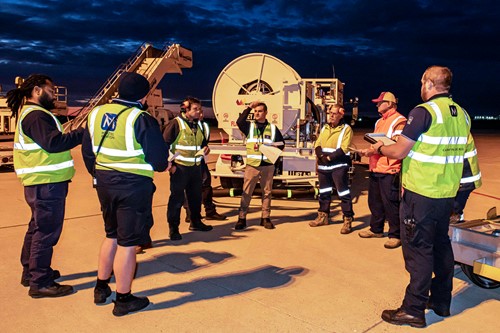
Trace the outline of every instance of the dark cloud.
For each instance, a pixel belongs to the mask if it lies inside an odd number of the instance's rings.
[[[384,89],[396,92],[406,112],[419,101],[419,79],[426,66],[437,64],[449,66],[455,73],[453,91],[458,101],[479,112],[495,114],[500,113],[491,97],[496,96],[499,67],[500,51],[496,45],[500,32],[497,16],[500,6],[497,1],[473,1],[387,0],[301,1],[297,0],[189,1],[134,0],[130,1],[63,0],[25,1],[3,0],[0,12],[0,84],[6,87],[12,86],[15,75],[25,76],[33,72],[45,72],[70,89],[70,101],[93,95],[110,74],[146,41],[160,48],[173,41],[193,50],[194,68],[185,70],[183,76],[167,75],[162,82],[165,97],[180,98],[188,94],[210,99],[214,82],[222,69],[236,57],[252,52],[269,53],[288,63],[303,77],[331,77],[334,68],[337,76],[346,83],[346,97],[360,96],[363,111],[374,112],[370,100]]]

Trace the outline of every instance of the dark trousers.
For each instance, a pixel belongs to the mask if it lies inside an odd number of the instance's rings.
[[[24,240],[21,255],[21,263],[23,267],[23,278],[30,278],[30,287],[37,289],[46,287],[52,285],[53,281],[52,277],[53,271],[51,267],[51,261],[53,253],[53,248],[57,243],[60,237],[62,231],[65,209],[65,202],[68,191],[68,182],[44,184],[23,187],[26,201],[30,207],[32,214]]]
[[[449,219],[452,210],[454,198],[436,199],[430,198],[405,190],[402,199],[400,208],[401,224],[401,235],[402,247],[406,270],[410,273],[410,282],[406,289],[405,296],[401,308],[410,315],[424,317],[425,305],[429,299],[440,308],[449,308],[451,303],[452,282],[454,270],[454,258],[450,240],[448,235]]]
[[[462,215],[468,199],[470,195],[473,191],[475,189],[471,189],[467,190],[462,190],[458,191],[454,201],[453,209],[453,213],[460,215]]]
[[[202,159],[201,166],[202,188],[202,203],[204,207],[206,216],[210,216],[216,214],[216,207],[213,201],[213,190],[211,184],[211,176],[210,171],[206,163]],[[187,215],[191,217],[191,215],[188,203],[187,195],[186,193],[186,198],[184,204],[184,206],[187,211]]]
[[[376,173],[372,172],[370,175],[369,181],[368,204],[371,212],[370,225],[370,230],[374,233],[383,233],[385,220],[387,220],[389,224],[389,230],[388,234],[389,238],[400,238],[400,228],[399,209],[400,197],[399,174],[390,174]]]
[[[191,214],[191,220],[195,223],[201,220],[201,202],[202,198],[201,193],[202,184],[201,165],[195,166],[188,166],[176,165],[176,170],[170,177],[170,195],[167,210],[167,220],[170,228],[178,228],[180,221],[180,214],[186,195]]]
[[[319,190],[320,193],[319,198],[319,212],[326,212],[329,216],[332,191],[334,184],[341,201],[340,205],[344,216],[349,217],[354,216],[352,205],[352,200],[349,187],[348,174],[349,167],[346,166],[327,171],[323,170],[318,170]]]

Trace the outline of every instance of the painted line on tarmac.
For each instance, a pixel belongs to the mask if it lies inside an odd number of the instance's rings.
[[[490,195],[477,192],[473,192],[471,193],[475,194],[491,198],[493,199],[500,200],[500,198],[498,197],[497,197]]]

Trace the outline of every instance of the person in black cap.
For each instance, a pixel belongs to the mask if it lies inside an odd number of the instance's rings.
[[[93,176],[94,186],[97,191],[105,224],[106,237],[102,244],[99,258],[97,282],[94,291],[94,303],[103,304],[112,293],[108,284],[113,271],[116,279],[116,298],[113,314],[119,316],[143,309],[150,303],[147,297],[137,297],[131,294],[131,286],[136,266],[136,245],[145,244],[149,239],[149,231],[152,225],[152,200],[155,187],[153,180],[153,172],[167,170],[169,147],[164,141],[157,121],[145,111],[143,102],[150,89],[147,78],[135,73],[127,73],[122,75],[118,90],[120,98],[114,99],[111,103],[96,107],[89,113],[87,128],[83,136],[82,153],[87,170]]]

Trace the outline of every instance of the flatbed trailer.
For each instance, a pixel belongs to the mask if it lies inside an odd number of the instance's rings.
[[[486,219],[471,220],[456,224],[450,225],[449,232],[456,263],[460,265],[462,270],[473,283],[485,289],[492,289],[500,287],[500,218],[496,212],[496,207],[489,210]]]

